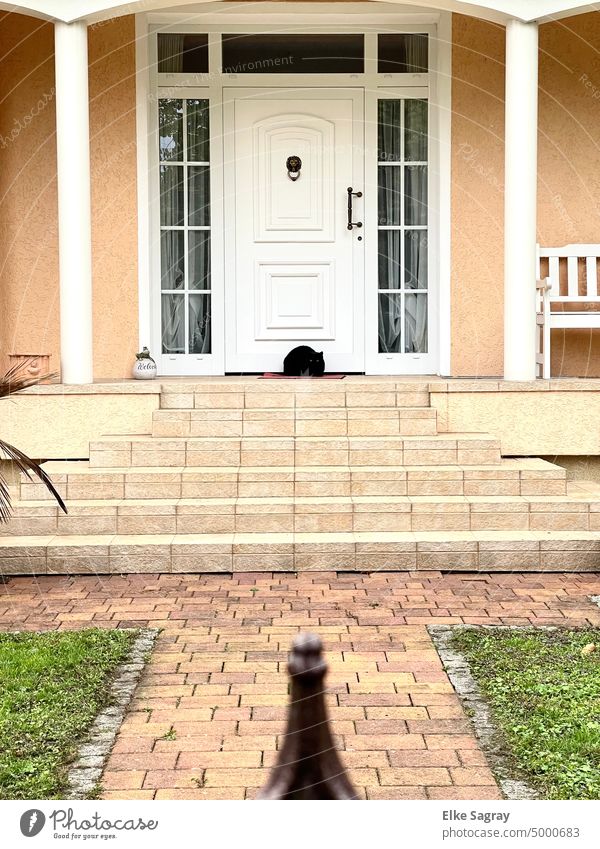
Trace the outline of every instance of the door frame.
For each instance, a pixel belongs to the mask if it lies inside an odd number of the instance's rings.
[[[429,169],[431,293],[437,304],[429,330],[434,364],[429,373],[450,374],[450,301],[451,81],[452,13],[419,12],[406,7],[400,12],[387,2],[325,3],[255,3],[250,10],[241,12],[239,4],[224,2],[179,12],[142,13],[136,15],[136,109],[138,165],[138,249],[139,343],[160,351],[160,281],[160,264],[157,260],[158,172],[156,99],[161,88],[172,96],[201,96],[210,99],[211,135],[222,139],[222,113],[223,89],[249,87],[365,88],[365,128],[372,119],[380,90],[425,88],[428,92],[430,121],[430,165]],[[219,39],[222,32],[289,32],[291,13],[296,30],[300,24],[304,33],[363,32],[365,37],[365,74],[302,75],[254,74],[222,74]],[[199,362],[178,365],[176,374],[224,374],[225,358],[224,183],[223,144],[213,143],[211,152],[212,291],[213,351]],[[426,32],[430,35],[429,72],[425,74],[376,74],[377,32]],[[160,31],[209,33],[209,74],[161,74],[157,72],[156,33]],[[373,324],[373,302],[378,291],[368,283],[373,244],[372,236],[366,246],[365,287],[365,369],[367,374],[408,374],[408,364],[399,361],[409,355],[397,354],[386,365],[376,353],[373,340],[377,335],[377,323]],[[365,223],[369,206],[373,220],[372,203],[365,197]],[[159,373],[166,373],[159,355]]]
[[[348,179],[350,184],[355,185],[361,190],[364,184],[364,115],[365,113],[363,87],[338,87],[285,85],[280,76],[279,84],[252,88],[234,85],[223,88],[223,121],[224,161],[233,165],[224,171],[224,209],[226,225],[224,231],[225,269],[225,370],[236,371],[227,367],[236,355],[237,335],[236,269],[237,243],[235,205],[235,144],[234,135],[236,94],[246,92],[251,97],[270,99],[270,94],[277,98],[278,93],[291,101],[306,99],[324,100],[345,99],[352,101],[353,107],[352,138],[352,172]],[[352,239],[353,290],[354,294],[353,309],[360,312],[364,304],[365,283],[364,242]],[[346,369],[360,373],[365,369],[364,348],[365,321],[355,320],[354,325],[354,354],[360,361],[361,367]],[[305,344],[301,339],[296,344]]]

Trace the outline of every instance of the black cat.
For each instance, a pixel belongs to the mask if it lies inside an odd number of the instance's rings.
[[[284,360],[284,375],[289,376],[311,376],[319,377],[323,375],[325,370],[325,365],[323,352],[317,352],[310,347],[304,345],[295,348],[288,353]]]

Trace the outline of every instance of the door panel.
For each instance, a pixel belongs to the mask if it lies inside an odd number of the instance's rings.
[[[280,371],[286,353],[298,344],[307,344],[324,351],[327,371],[360,371],[364,370],[363,333],[364,327],[362,241],[355,230],[347,230],[347,186],[362,190],[362,91],[297,91],[233,90],[225,107],[227,160],[232,162],[232,178],[226,186],[226,199],[233,224],[227,234],[229,260],[226,287],[227,308],[226,371]],[[288,156],[301,159],[299,177],[294,181],[287,173]],[[363,217],[358,201],[355,216]]]
[[[257,341],[270,340],[295,340],[305,334],[313,340],[335,340],[335,317],[333,308],[335,304],[335,293],[332,287],[335,278],[332,263],[324,262],[302,263],[259,263],[257,264],[258,278],[258,296],[255,301],[255,337]]]
[[[335,239],[334,201],[335,173],[335,126],[333,122],[307,115],[283,114],[270,117],[254,126],[253,149],[257,164],[254,183],[255,211],[255,241],[280,242],[331,241]],[[292,181],[283,166],[291,152],[301,158],[302,167],[298,181]]]

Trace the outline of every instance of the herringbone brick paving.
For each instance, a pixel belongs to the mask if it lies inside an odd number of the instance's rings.
[[[367,799],[500,799],[500,793],[425,628],[428,623],[600,625],[600,611],[588,598],[600,592],[600,574],[369,573],[304,572],[299,574],[239,573],[232,575],[149,575],[13,578],[0,587],[0,627],[5,630],[71,629],[85,627],[154,627],[163,629],[103,775],[104,798],[252,799],[274,761],[284,727],[287,699],[286,653],[297,630],[314,630],[323,637],[329,666],[328,701],[335,738],[356,788]]]

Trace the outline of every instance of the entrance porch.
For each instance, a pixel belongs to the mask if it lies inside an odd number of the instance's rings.
[[[3,36],[16,47],[2,61],[7,93],[1,113],[6,199],[0,211],[6,234],[0,271],[3,305],[0,317],[1,356],[26,351],[49,353],[65,384],[128,376],[135,351],[150,346],[164,376],[278,370],[283,354],[300,341],[324,351],[332,369],[353,372],[533,379],[536,366],[536,245],[597,246],[600,223],[594,197],[595,86],[589,73],[600,31],[596,14],[577,14],[565,28],[540,7],[535,22],[482,3],[468,16],[445,9],[372,3],[255,5],[247,11],[224,4],[186,4],[186,10],[135,2],[121,18],[113,9],[40,24],[26,15],[12,14],[2,20]],[[552,375],[597,374],[599,329],[580,323],[552,328]],[[272,50],[294,36],[292,61],[277,62]],[[344,38],[346,68],[331,63],[336,38]],[[290,156],[302,164],[294,181],[284,166]],[[35,154],[25,167],[21,156],[25,140]],[[351,230],[347,230],[347,188],[352,188]],[[327,66],[310,73],[315,56]],[[247,60],[259,52],[265,67]]]
[[[13,480],[18,512],[2,538],[0,559],[6,573],[348,569],[597,569],[600,385],[592,379],[536,380],[537,276],[563,281],[580,308],[598,296],[597,247],[600,218],[594,196],[598,112],[589,73],[600,45],[600,14],[570,15],[567,29],[542,2],[535,20],[489,3],[464,16],[462,5],[338,4],[252,4],[251,12],[224,4],[185,4],[184,10],[145,0],[120,17],[112,8],[43,23],[12,13],[0,22],[14,48],[2,61],[7,94],[0,116],[11,123],[28,103],[30,118],[0,138],[7,190],[0,208],[4,251],[0,274],[2,356],[25,350],[51,354],[63,382],[34,389],[3,408],[3,437],[45,462],[69,503],[69,515],[59,515],[40,488],[26,480]],[[598,375],[598,329],[591,323],[546,330],[553,340],[551,374]],[[272,381],[223,373],[279,371],[284,353],[303,341],[324,352],[330,370],[353,373],[338,381]],[[157,382],[127,381],[135,352],[150,346],[161,367]],[[294,49],[277,65],[273,44]],[[579,260],[558,247],[586,246]],[[345,37],[342,69],[336,37]],[[586,298],[579,284],[586,265]],[[30,169],[22,151],[33,150]]]
[[[0,537],[0,569],[3,574],[46,574],[146,572],[205,572],[339,570],[595,571],[600,565],[600,485],[593,480],[573,479],[564,466],[539,455],[600,454],[599,433],[588,424],[600,402],[600,381],[537,381],[529,383],[348,377],[340,381],[216,378],[200,381],[168,380],[150,386],[136,382],[82,387],[39,386],[16,400],[11,438],[38,457],[52,457],[51,441],[28,423],[29,414],[61,404],[64,439],[63,457],[44,464],[68,505],[69,515],[61,514],[43,486],[24,479],[13,481],[17,512]],[[112,410],[130,409],[130,426],[107,428]],[[81,450],[81,420],[95,423],[86,450]]]

